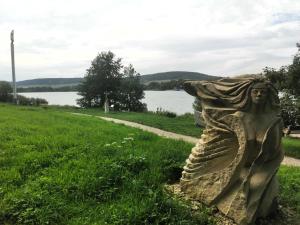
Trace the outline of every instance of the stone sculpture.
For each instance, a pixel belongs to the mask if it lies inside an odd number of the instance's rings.
[[[278,182],[276,177],[276,173],[283,158],[283,152],[281,147],[282,127],[282,122],[279,112],[279,102],[277,90],[268,82],[262,78],[252,77],[222,79],[215,81],[194,81],[185,83],[184,88],[188,93],[199,98],[202,104],[202,113],[206,123],[206,127],[199,141],[193,149],[186,163],[180,182],[181,190],[187,195],[208,205],[215,205],[222,213],[231,218],[239,225],[255,223],[256,218],[265,217],[277,209]]]

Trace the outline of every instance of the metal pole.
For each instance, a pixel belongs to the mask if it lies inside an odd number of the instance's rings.
[[[105,99],[104,108],[105,112],[104,110],[105,113],[109,113],[109,103],[107,95],[107,92],[105,92]]]
[[[11,55],[12,71],[13,87],[13,99],[14,103],[17,103],[17,99],[16,86],[15,69],[15,65],[14,52],[14,30],[12,30],[11,33]]]

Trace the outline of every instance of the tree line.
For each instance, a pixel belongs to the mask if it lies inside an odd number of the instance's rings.
[[[183,89],[183,83],[186,81],[182,79],[178,79],[180,80],[160,81],[162,82],[154,81],[150,82],[146,84],[139,84],[142,86],[143,90],[178,90]],[[57,87],[46,86],[26,87],[17,87],[17,92],[19,93],[34,92],[75,92],[79,91],[79,85],[75,85],[71,86],[67,86]]]
[[[37,87],[17,87],[17,91],[18,93],[33,92],[71,92],[78,91],[78,87],[76,84],[75,86],[71,86],[53,87],[49,86]]]
[[[174,80],[159,82],[154,81],[152,82],[147,83],[149,84],[144,85],[144,89],[147,90],[178,90],[183,89],[183,83],[186,81],[182,79],[178,79],[180,80]]]
[[[5,81],[0,81],[0,102],[6,102],[11,103],[14,101],[12,92],[14,92],[10,83]],[[29,98],[21,95],[17,95],[17,100],[18,104],[23,105],[33,105],[37,106],[42,105],[47,105],[48,103],[45,99],[39,98]]]
[[[298,49],[297,53],[294,56],[291,64],[283,66],[278,69],[268,67],[264,68],[263,73],[275,86],[278,90],[282,92],[282,96],[280,97],[281,111],[282,116],[285,126],[290,126],[295,127],[300,125],[300,45],[298,42],[296,45]]]

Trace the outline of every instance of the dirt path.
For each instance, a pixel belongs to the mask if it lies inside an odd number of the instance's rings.
[[[299,133],[295,134],[293,134],[293,133],[289,135],[290,137],[299,138],[300,138],[300,134]]]
[[[174,133],[170,132],[144,125],[133,122],[106,117],[97,116],[93,116],[95,117],[108,121],[115,122],[113,123],[123,124],[128,126],[137,128],[156,134],[160,136],[178,140],[181,140],[195,144],[198,140],[198,138],[196,138],[189,136]],[[292,157],[285,156],[283,161],[282,162],[283,165],[294,166],[300,167],[300,160]],[[88,116],[92,116],[92,115],[85,114],[79,113],[71,113],[75,115]]]

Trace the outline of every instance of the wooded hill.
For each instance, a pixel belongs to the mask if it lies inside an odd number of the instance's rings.
[[[180,71],[172,71],[170,72],[165,72],[150,74],[141,76],[141,81],[142,83],[147,84],[151,82],[162,82],[174,80],[212,80],[219,79],[220,77],[208,75],[206,74],[196,72]]]
[[[80,83],[83,78],[43,78],[39,79],[34,79],[21,81],[17,82],[17,87],[25,87],[23,88],[30,87],[56,87],[54,88],[65,86],[76,86]]]
[[[161,90],[182,89],[182,85],[185,80],[214,80],[222,77],[212,76],[205,74],[195,72],[181,71],[173,71],[171,72],[165,72],[145,75],[141,75],[141,83],[144,84],[144,90]],[[17,86],[18,92],[57,92],[78,91],[78,86],[83,79],[84,78],[42,78],[38,79],[26,80],[17,82]]]
[[[220,78],[221,77],[212,76],[205,74],[195,72],[179,71],[173,71],[171,72],[165,72],[152,74],[144,75],[141,76],[141,81],[144,85],[145,84],[152,82],[160,82],[174,80],[211,80]],[[40,78],[42,79],[38,79],[26,80],[17,82],[17,86],[20,87],[53,87],[55,88],[65,86],[75,86],[79,84],[83,78]]]

